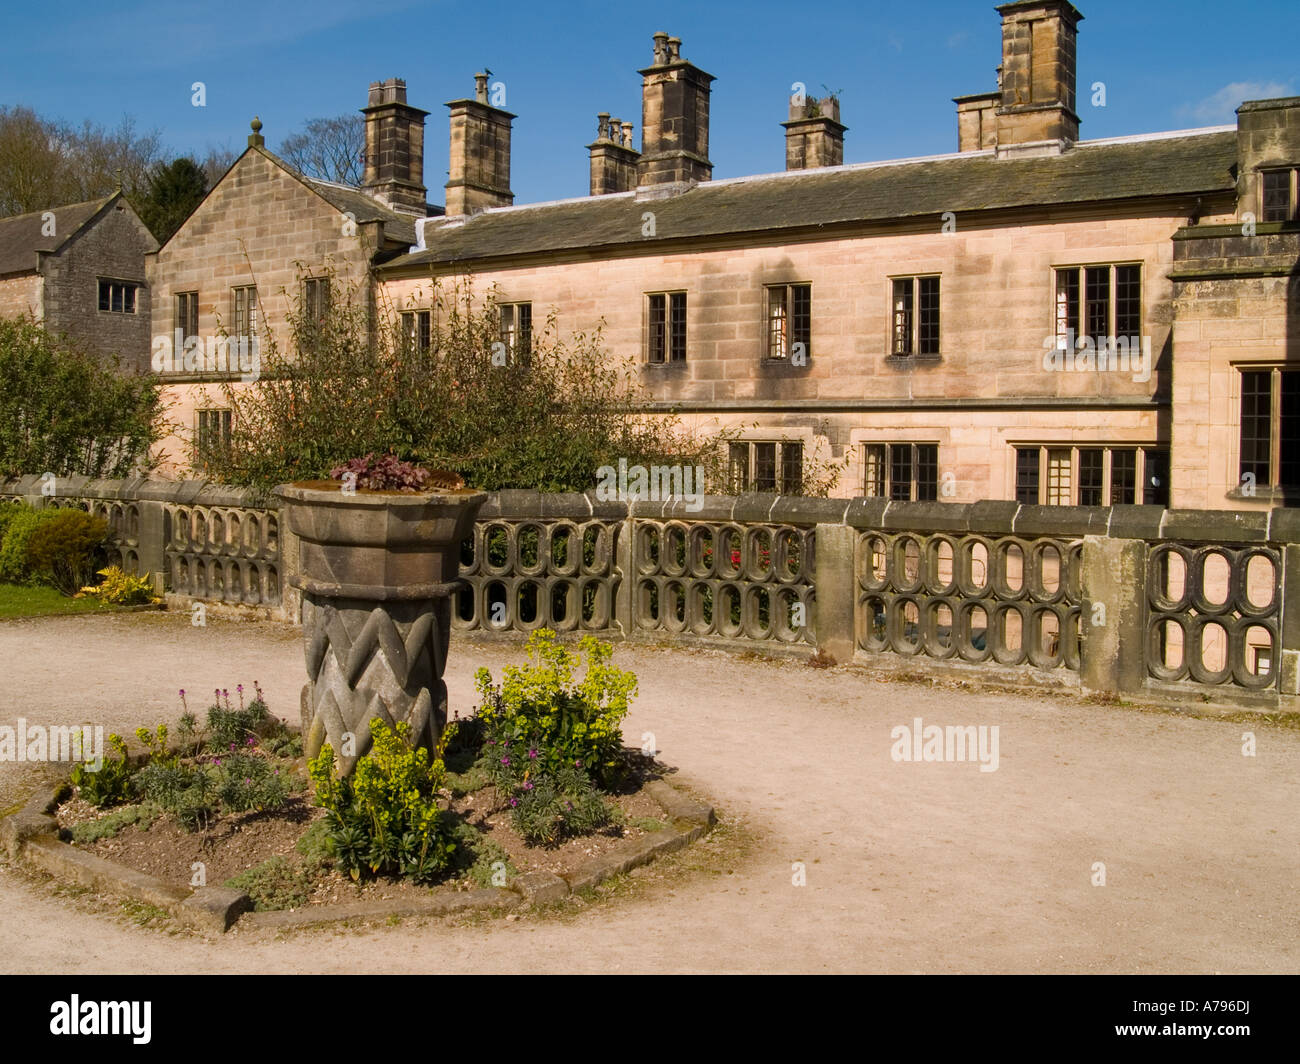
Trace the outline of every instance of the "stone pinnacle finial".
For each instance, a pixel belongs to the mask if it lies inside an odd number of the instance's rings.
[[[253,147],[259,147],[264,145],[264,139],[261,135],[262,124],[259,117],[256,114],[250,125],[252,131],[248,138],[248,146]]]

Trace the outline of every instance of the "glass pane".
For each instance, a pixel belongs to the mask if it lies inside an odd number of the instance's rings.
[[[892,350],[894,355],[911,355],[912,349],[913,283],[911,278],[893,281],[893,341]]]
[[[913,463],[913,448],[911,444],[891,444],[890,449],[890,487],[889,498],[896,501],[909,501],[912,497]]]
[[[1085,269],[1085,296],[1086,308],[1085,333],[1098,342],[1109,335],[1110,267],[1094,267]]]
[[[672,361],[684,361],[686,357],[686,293],[672,293],[670,297],[670,357]]]
[[[1144,454],[1144,481],[1143,504],[1169,506],[1169,472],[1170,456],[1168,450],[1158,449],[1145,449]]]
[[[126,313],[135,313],[135,308],[136,288],[132,285],[128,285],[124,287],[124,309]]]
[[[1288,220],[1290,203],[1290,181],[1291,175],[1289,170],[1266,171],[1262,175],[1262,191],[1261,220],[1265,222],[1279,222]]]
[[[777,491],[776,443],[755,443],[754,448],[754,492],[771,493]]]
[[[1086,448],[1079,451],[1079,505],[1088,506],[1103,506],[1103,465],[1104,451],[1100,448]]]
[[[924,277],[919,279],[918,353],[924,355],[937,355],[939,351],[940,336],[939,323],[939,277]]]
[[[1140,335],[1141,323],[1140,268],[1135,265],[1116,266],[1116,335],[1136,337]]]
[[[882,444],[865,444],[864,449],[864,497],[882,497],[885,492],[885,480],[886,446]]]
[[[915,449],[916,453],[916,499],[930,501],[937,499],[938,474],[937,445],[931,444],[918,444]]]
[[[1266,370],[1242,372],[1240,459],[1240,475],[1243,480],[1249,480],[1260,487],[1271,484],[1271,428],[1272,372]]]
[[[1069,449],[1050,449],[1048,453],[1048,477],[1046,501],[1048,505],[1070,505],[1072,501],[1072,457]]]
[[[1280,443],[1280,465],[1278,483],[1289,487],[1300,486],[1300,372],[1284,371],[1280,373],[1281,381],[1281,403],[1279,427]]]
[[[784,443],[781,448],[781,490],[782,494],[797,495],[802,494],[802,443]]]
[[[734,443],[729,444],[729,474],[732,491],[737,493],[749,491],[749,445],[745,443]]]
[[[1057,314],[1057,336],[1065,336],[1070,330],[1077,336],[1079,323],[1079,271],[1075,269],[1056,270],[1057,290],[1056,298]]]
[[[1037,504],[1039,499],[1040,456],[1039,448],[1016,448],[1016,501],[1023,504]]]
[[[767,289],[768,299],[768,358],[784,359],[788,356],[787,309],[787,289],[783,286]]]
[[[1112,505],[1126,505],[1136,503],[1136,449],[1113,449],[1111,457],[1111,493],[1110,500]]]
[[[666,331],[666,297],[662,295],[651,295],[649,299],[649,348],[648,357],[651,362],[663,362],[665,357]]]
[[[797,285],[792,288],[791,342],[804,344],[803,353],[805,357],[811,355],[811,285]]]
[[[100,281],[98,287],[98,309],[102,311],[110,311],[111,289],[110,282]]]

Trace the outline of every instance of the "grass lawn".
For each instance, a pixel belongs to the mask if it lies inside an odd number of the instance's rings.
[[[20,586],[0,583],[0,620],[18,617],[28,617],[58,614],[74,614],[99,611],[110,607],[104,607],[93,597],[74,599],[66,597],[53,588]]]

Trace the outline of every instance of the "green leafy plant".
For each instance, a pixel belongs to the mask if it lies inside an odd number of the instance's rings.
[[[114,478],[136,475],[151,464],[150,447],[163,435],[163,412],[157,375],[133,373],[84,349],[76,341],[54,333],[32,320],[0,318],[0,479],[34,472]]]
[[[409,745],[409,726],[401,721],[393,729],[377,717],[371,722],[372,750],[358,762],[352,776],[338,777],[332,748],[326,743],[318,756],[309,762],[309,774],[316,788],[317,801],[325,810],[330,833],[330,849],[339,867],[357,881],[365,873],[401,876],[418,883],[433,880],[449,866],[456,848],[449,817],[438,807],[437,797],[444,784],[443,750],[451,729],[447,729],[432,760],[427,750]]]
[[[604,799],[584,772],[573,768],[563,768],[553,775],[542,774],[521,784],[517,796],[510,799],[512,824],[530,845],[553,845],[566,837],[590,834],[621,819],[621,811]]]
[[[260,684],[254,681],[255,696],[248,704],[244,705],[242,684],[237,686],[238,708],[232,706],[228,690],[216,690],[213,704],[209,707],[207,717],[207,741],[210,749],[217,752],[257,745],[263,731],[277,735],[283,730],[280,722],[270,715]]]
[[[158,818],[163,811],[149,803],[124,806],[96,819],[77,823],[70,829],[74,843],[89,845],[107,838],[114,837],[130,826],[139,825],[142,830],[147,830]]]
[[[75,595],[92,577],[108,531],[108,524],[104,519],[77,509],[57,509],[51,518],[34,529],[27,542],[27,564],[32,573],[69,596]]]
[[[123,804],[131,795],[131,783],[132,771],[125,742],[119,734],[109,734],[108,744],[115,757],[106,756],[97,772],[80,762],[71,771],[71,782],[77,787],[79,796],[99,808]]]
[[[257,911],[275,911],[300,908],[308,902],[314,883],[322,868],[321,861],[312,859],[298,860],[276,855],[256,866],[227,880],[225,886],[248,894]]]
[[[41,526],[55,518],[59,511],[54,508],[34,508],[19,503],[7,510],[3,539],[0,543],[0,582],[19,584],[30,583],[36,580],[28,559],[28,547],[30,539]]]
[[[635,675],[611,665],[612,647],[586,635],[579,642],[577,656],[557,641],[555,631],[540,628],[530,635],[526,647],[533,661],[525,666],[505,666],[502,685],[494,686],[489,670],[481,667],[474,676],[482,702],[475,715],[483,722],[485,741],[482,758],[499,787],[515,790],[529,775],[546,774],[554,777],[559,771],[574,767],[606,785],[616,781],[623,770],[621,725],[638,686]],[[579,665],[586,669],[580,681],[574,678]]]
[[[145,576],[138,577],[127,574],[119,566],[110,566],[100,570],[97,575],[103,578],[100,584],[81,587],[79,595],[97,598],[106,605],[124,606],[143,605],[159,601],[159,597],[155,594],[152,580]]]

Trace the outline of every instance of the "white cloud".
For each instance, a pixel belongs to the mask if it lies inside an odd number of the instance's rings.
[[[1197,103],[1180,107],[1180,114],[1189,115],[1199,121],[1208,124],[1230,124],[1235,122],[1235,110],[1244,100],[1272,98],[1293,95],[1291,83],[1271,82],[1233,82]]]

